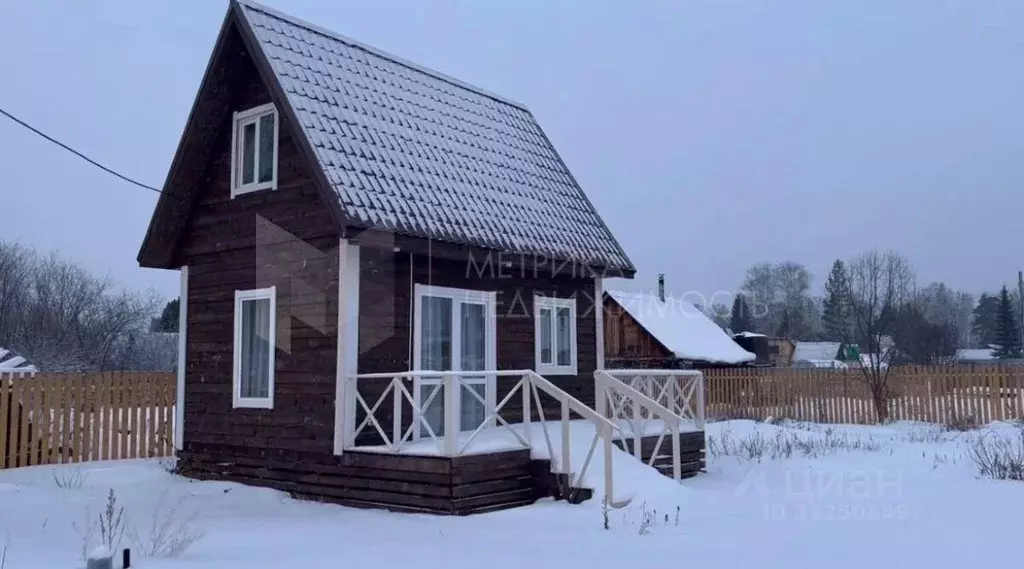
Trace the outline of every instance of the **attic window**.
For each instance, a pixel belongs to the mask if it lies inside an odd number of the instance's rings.
[[[232,141],[232,162],[231,197],[250,192],[277,188],[278,132],[278,114],[273,102],[245,111],[235,113]]]

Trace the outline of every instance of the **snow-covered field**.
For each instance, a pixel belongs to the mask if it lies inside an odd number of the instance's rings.
[[[747,421],[731,421],[707,425],[716,452],[735,456],[711,456],[708,474],[677,484],[645,467],[623,467],[626,455],[616,457],[616,487],[622,483],[639,492],[628,508],[610,513],[611,530],[602,530],[602,509],[598,498],[578,506],[547,501],[529,507],[459,519],[361,510],[294,500],[274,491],[218,482],[194,482],[169,475],[160,460],[116,461],[57,467],[37,467],[0,471],[0,551],[6,546],[6,569],[72,568],[82,566],[83,539],[113,487],[127,523],[147,536],[157,504],[177,508],[177,520],[195,516],[190,526],[206,535],[177,558],[143,558],[134,546],[134,567],[209,569],[238,566],[252,569],[362,567],[473,568],[574,567],[644,568],[827,567],[831,569],[877,567],[999,567],[1014,563],[1019,554],[1020,514],[1024,509],[1024,483],[979,478],[969,455],[970,444],[979,436],[1016,438],[1016,426],[996,424],[974,432],[946,432],[929,425],[905,423],[883,426],[772,425]],[[78,468],[84,482],[80,488],[59,488],[55,479],[68,479]]]

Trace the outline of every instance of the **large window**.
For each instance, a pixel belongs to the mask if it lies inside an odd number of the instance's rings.
[[[534,296],[536,371],[543,375],[573,375],[577,374],[576,303],[574,297],[569,299],[540,296]]]
[[[249,192],[276,188],[277,182],[278,130],[278,115],[275,107],[272,103],[241,112],[235,113],[232,143],[232,164],[231,191],[232,197]]]
[[[234,407],[258,408],[273,409],[275,352],[276,346],[276,287],[261,289],[236,291],[234,311],[234,328],[233,399]]]
[[[496,369],[496,312],[495,293],[422,285],[415,285],[415,370],[482,372],[478,375],[468,374],[461,376],[462,387],[455,400],[456,412],[461,430],[474,430],[484,423],[495,400],[495,377],[484,372]],[[415,397],[431,430],[438,436],[444,433],[444,392],[441,375],[420,378],[417,383]],[[427,435],[426,429],[418,423],[417,432],[421,436]]]

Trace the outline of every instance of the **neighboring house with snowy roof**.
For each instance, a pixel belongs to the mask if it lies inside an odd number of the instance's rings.
[[[792,365],[795,366],[802,362],[829,362],[838,361],[843,359],[842,346],[841,342],[812,342],[796,341],[792,357]]]
[[[610,290],[605,293],[604,335],[605,359],[608,367],[635,368],[728,365],[744,364],[755,360],[755,355],[744,350],[722,329],[693,304],[679,299],[651,294],[639,294]]]
[[[34,373],[38,371],[35,366],[30,364],[25,358],[16,354],[11,350],[0,347],[0,374],[7,372],[8,375],[26,373]]]
[[[954,358],[957,363],[994,363],[996,360],[992,348],[963,348],[956,351]]]
[[[413,430],[395,446],[455,426],[469,433],[496,420],[483,409],[506,396],[515,382],[496,370],[532,370],[548,380],[544,387],[595,405],[595,370],[604,366],[599,341],[601,310],[594,309],[606,277],[633,277],[634,267],[527,107],[267,7],[246,1],[232,0],[138,255],[140,266],[181,272],[176,439],[184,472],[257,480],[260,484],[352,504],[459,513],[519,505],[535,498],[509,478],[509,490],[456,501],[450,482],[428,482],[430,468],[450,468],[454,457],[394,457],[380,451],[385,435],[363,420],[368,414],[391,431],[396,405],[357,409],[357,398],[376,401],[402,372],[410,406],[423,407],[414,427],[409,409],[397,423]],[[529,459],[529,451],[472,464],[471,468],[517,472]],[[422,372],[469,372],[461,388],[436,397],[444,375]],[[418,472],[429,489],[414,492],[404,480]],[[560,404],[545,400],[556,417]]]

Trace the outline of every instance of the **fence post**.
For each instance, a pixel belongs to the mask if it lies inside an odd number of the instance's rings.
[[[562,464],[564,473],[569,477],[569,481],[571,484],[571,453],[570,430],[570,412],[568,399],[563,398],[561,403],[562,457]]]
[[[703,373],[698,375],[697,396],[697,412],[696,416],[697,420],[697,427],[703,430],[705,426],[705,379]]]
[[[531,393],[532,379],[529,374],[524,374],[521,379],[522,399],[523,434],[532,449],[532,440]]]
[[[401,376],[395,376],[392,381],[393,411],[392,423],[391,446],[391,451],[396,449],[401,438],[402,428],[402,394],[405,387]]]
[[[443,422],[445,427],[444,440],[444,454],[448,456],[453,456],[457,454],[459,427],[458,416],[455,411],[455,407],[457,399],[456,389],[459,385],[455,380],[454,375],[450,373],[443,374],[444,403]]]

